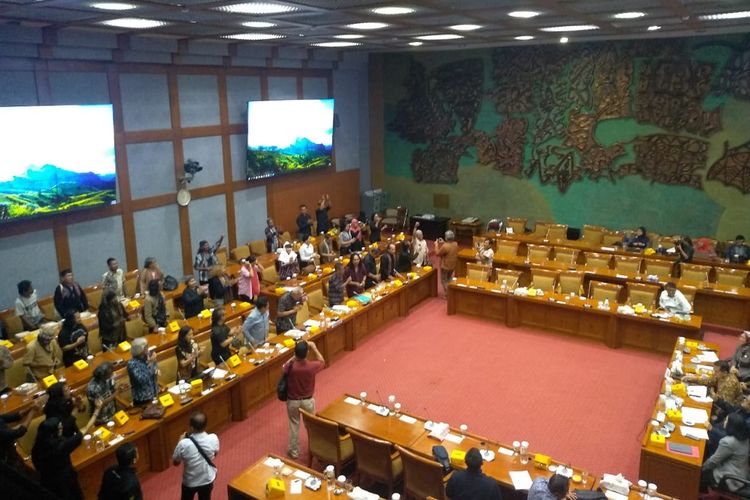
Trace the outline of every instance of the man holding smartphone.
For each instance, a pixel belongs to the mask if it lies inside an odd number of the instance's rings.
[[[299,448],[298,437],[300,416],[299,409],[301,408],[311,413],[315,413],[314,391],[316,374],[325,367],[324,359],[313,341],[300,341],[295,345],[294,356],[283,368],[287,376],[288,397],[286,401],[289,425],[289,445],[287,455],[294,459],[299,458]],[[314,355],[314,360],[308,360],[308,350]]]
[[[216,477],[217,468],[213,461],[220,450],[219,440],[216,434],[206,434],[207,416],[201,411],[195,411],[190,418],[190,431],[181,435],[173,454],[173,463],[176,467],[184,463],[182,485],[181,500],[192,500],[197,493],[199,500],[209,500],[211,496],[214,481]]]

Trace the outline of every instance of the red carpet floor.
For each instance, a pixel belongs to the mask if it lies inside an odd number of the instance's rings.
[[[471,431],[508,444],[514,440],[529,440],[531,449],[583,467],[593,473],[620,472],[637,481],[641,435],[654,404],[667,359],[664,355],[628,350],[612,350],[600,344],[545,332],[506,328],[494,322],[446,315],[446,301],[433,298],[414,309],[408,318],[400,318],[376,334],[355,351],[345,355],[318,376],[316,394],[318,409],[345,392],[357,394],[364,390],[373,397],[395,394],[405,410],[456,425],[466,423]],[[267,452],[286,453],[287,427],[284,404],[272,399],[240,421],[220,431],[221,451],[217,459],[219,471],[213,498],[226,498],[226,482]],[[147,499],[178,499],[182,468],[173,467],[166,471],[143,478],[144,493]],[[732,353],[737,339],[710,333],[706,339],[722,344],[724,354]],[[306,435],[301,431],[303,460],[306,456]]]

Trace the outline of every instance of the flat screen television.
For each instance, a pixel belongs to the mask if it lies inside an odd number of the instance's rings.
[[[115,203],[117,199],[114,139],[113,109],[111,104],[96,105],[25,106],[0,107],[0,221],[5,222]]]
[[[282,174],[306,171],[331,165],[333,136],[334,106],[334,99],[309,99],[305,100],[248,101],[247,172],[248,180],[267,178]]]

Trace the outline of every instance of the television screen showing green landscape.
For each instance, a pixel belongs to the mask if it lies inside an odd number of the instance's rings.
[[[331,165],[333,135],[334,99],[311,99],[302,100],[249,101],[248,106],[247,176],[248,180],[272,177],[280,174],[303,171]]]
[[[24,218],[58,213],[77,209],[117,203],[113,116],[112,104],[100,105],[31,106],[0,107],[0,221],[6,222]]]

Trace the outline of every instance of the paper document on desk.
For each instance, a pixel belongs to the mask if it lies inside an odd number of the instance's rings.
[[[499,447],[498,452],[503,455],[508,456],[514,456],[514,452],[512,449],[508,449],[503,447]]]
[[[707,412],[703,409],[699,409],[686,407],[682,407],[682,418],[683,422],[690,422],[694,424],[703,424],[707,422],[709,417]]]
[[[713,363],[717,361],[719,361],[719,357],[717,356],[716,352],[712,351],[703,351],[702,353],[696,356],[700,361],[700,362],[707,363]]]
[[[709,438],[707,430],[703,428],[699,428],[681,425],[680,430],[681,434],[686,437],[699,440],[708,440]]]
[[[442,441],[446,438],[450,431],[449,425],[446,423],[433,423],[429,437],[437,438],[438,440]]]
[[[345,403],[356,406],[360,404],[361,402],[359,399],[349,396],[344,399],[344,401]]]
[[[320,321],[309,319],[303,323],[303,326],[307,327],[311,327],[315,326],[316,327],[320,327],[321,324]]]
[[[297,340],[304,336],[307,332],[300,330],[296,329],[292,329],[285,332],[284,335],[285,336],[293,338]]]
[[[456,443],[454,444],[459,444],[463,441],[464,437],[450,433],[448,433],[445,437],[444,439],[449,442]]]
[[[277,458],[271,457],[269,457],[262,463],[266,466],[272,468],[279,466],[277,467],[282,467],[284,464],[282,460]]]
[[[628,500],[629,497],[627,495],[623,495],[614,491],[610,490],[605,490],[604,495],[610,500]]]
[[[302,490],[303,484],[301,480],[292,480],[290,483],[290,494],[301,494]]]
[[[303,480],[303,481],[310,477],[310,474],[304,471],[298,469],[294,471],[293,476]]]
[[[513,485],[516,490],[528,490],[532,484],[532,479],[528,471],[525,470],[521,471],[509,471],[509,474],[512,481]]]
[[[691,385],[687,387],[687,394],[692,397],[702,398],[707,396],[707,387],[700,385]]]
[[[356,500],[378,500],[380,497],[376,494],[367,491],[357,486],[348,494],[348,498]]]
[[[214,379],[221,379],[225,377],[227,375],[228,371],[222,369],[216,368],[213,370],[212,377]]]
[[[413,424],[417,422],[417,419],[411,416],[407,415],[400,415],[402,416],[398,419],[401,421],[408,424]]]

